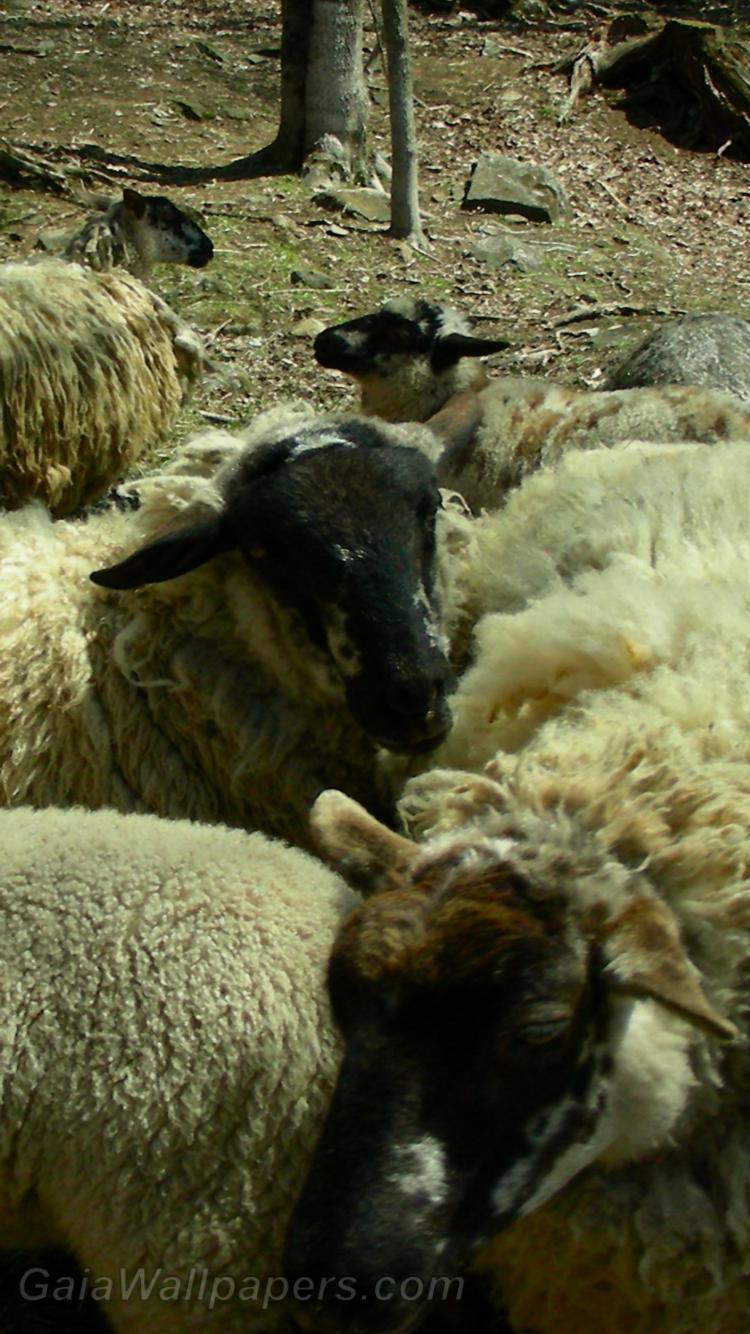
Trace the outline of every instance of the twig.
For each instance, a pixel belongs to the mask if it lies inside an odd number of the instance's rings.
[[[615,192],[603,179],[598,179],[598,183],[601,187],[623,212],[632,215],[633,211]]]
[[[642,314],[653,315],[679,315],[687,313],[683,308],[663,307],[652,305],[636,305],[625,303],[616,303],[607,305],[589,304],[579,305],[565,315],[551,321],[551,328],[559,328],[569,324],[589,319],[597,319],[613,316],[621,316]]]

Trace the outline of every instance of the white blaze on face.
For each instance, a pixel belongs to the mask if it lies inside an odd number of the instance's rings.
[[[290,451],[289,458],[294,459],[306,452],[335,446],[349,448],[356,448],[353,442],[345,438],[338,432],[333,429],[325,430],[314,428],[308,432],[301,431]]]
[[[396,1147],[394,1151],[394,1167],[389,1176],[389,1182],[417,1205],[421,1203],[435,1208],[444,1202],[447,1190],[447,1178],[446,1155],[443,1145],[434,1137],[426,1135],[409,1144]]]

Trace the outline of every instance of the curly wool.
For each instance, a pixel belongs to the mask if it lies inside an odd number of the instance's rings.
[[[0,956],[0,1050],[0,1231],[3,1247],[66,1246],[85,1269],[114,1331],[135,1334],[183,1334],[199,1328],[239,1334],[264,1318],[249,1285],[279,1274],[284,1225],[311,1156],[340,1057],[323,984],[328,956],[338,925],[358,897],[312,857],[257,835],[104,811],[0,811]],[[225,1297],[208,1305],[217,1278]]]
[[[87,578],[93,569],[114,562],[168,526],[204,517],[222,507],[224,482],[251,448],[281,438],[314,416],[309,409],[288,405],[262,415],[242,436],[210,431],[181,447],[167,471],[136,483],[141,508],[125,514],[114,508],[92,515],[87,522],[51,521],[42,508],[31,506],[0,519],[0,560],[4,573],[0,596],[0,805],[77,803],[255,827],[306,845],[308,808],[324,786],[341,785],[372,807],[382,802],[373,741],[353,722],[340,681],[332,678],[329,661],[235,551],[218,557],[186,577],[123,594],[95,588]],[[391,439],[412,440],[414,428],[389,427]]]
[[[479,394],[482,418],[471,447],[460,451],[454,463],[448,450],[437,466],[439,484],[458,489],[474,512],[496,509],[524,479],[541,468],[554,465],[571,450],[596,448],[631,441],[652,441],[662,443],[698,442],[712,444],[724,440],[750,440],[750,409],[730,394],[717,390],[687,386],[657,386],[605,392],[584,392],[533,380],[502,377],[491,381]]]
[[[411,781],[400,807],[410,832],[429,838],[478,827],[483,835],[511,837],[535,821],[540,830],[570,830],[571,856],[591,844],[625,868],[641,868],[678,920],[685,945],[713,1004],[746,1034],[750,1029],[750,882],[750,797],[748,664],[750,657],[749,533],[750,452],[739,442],[707,451],[697,446],[638,446],[572,455],[557,469],[530,479],[484,532],[484,597],[505,608],[479,622],[476,660],[455,695],[455,727],[435,759],[459,770],[435,770]],[[538,1210],[500,1234],[479,1259],[496,1279],[514,1327],[550,1334],[740,1334],[746,1328],[750,1285],[750,1204],[747,1193],[750,1062],[746,1041],[723,1052],[699,1035],[691,1052],[695,1083],[678,1135],[651,1160],[591,1168]],[[466,784],[464,771],[484,770],[488,784]]]
[[[202,368],[204,355],[199,339],[160,299],[129,274],[97,273],[51,258],[32,263],[8,263],[0,269],[0,388],[4,409],[0,430],[0,504],[12,509],[31,499],[42,500],[56,517],[69,514],[102,494],[142,453],[165,435]]]

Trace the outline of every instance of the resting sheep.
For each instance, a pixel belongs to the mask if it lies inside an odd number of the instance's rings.
[[[715,442],[724,439],[750,438],[750,410],[727,393],[686,386],[632,389],[609,393],[581,391],[530,378],[499,376],[483,384],[471,381],[472,368],[460,360],[463,335],[445,334],[439,318],[442,307],[406,299],[388,304],[370,315],[321,332],[315,342],[316,355],[323,365],[351,373],[360,385],[362,410],[388,420],[425,419],[455,395],[459,409],[463,399],[469,423],[459,446],[442,454],[437,470],[439,485],[459,490],[473,511],[496,508],[528,474],[557,461],[569,449],[596,447],[631,440]],[[475,356],[494,349],[477,339]],[[422,304],[428,308],[431,317],[415,318]],[[447,328],[452,328],[453,312],[444,311]],[[445,371],[440,359],[453,357]],[[473,403],[470,388],[477,392]]]
[[[259,835],[106,811],[0,811],[0,1067],[0,1250],[64,1247],[76,1256],[114,1334],[187,1334],[198,1329],[237,1334],[259,1327],[280,1305],[279,1263],[284,1224],[308,1163],[334,1078],[340,1047],[329,1017],[324,985],[325,966],[337,926],[357,897],[316,859]],[[51,1279],[41,1257],[19,1276],[30,1315]],[[76,1305],[72,1284],[53,1304],[62,1313]]]
[[[199,337],[174,314],[164,302],[128,274],[97,274],[55,258],[29,263],[9,263],[0,267],[0,507],[14,508],[30,499],[41,499],[55,515],[67,515],[98,497],[150,446],[164,436],[201,371],[205,356]]]
[[[97,203],[98,212],[89,217],[78,231],[66,241],[62,254],[64,258],[100,272],[124,268],[143,282],[148,282],[154,263],[177,263],[200,269],[208,264],[213,255],[213,245],[209,237],[196,222],[166,197],[142,195],[133,189],[125,188],[120,201]]]
[[[412,443],[430,434],[427,427],[386,426],[355,417],[316,416],[307,409],[288,405],[264,414],[240,436],[212,431],[184,445],[166,472],[123,488],[119,503],[80,521],[52,522],[38,506],[0,518],[0,644],[0,805],[78,803],[263,828],[301,842],[306,838],[308,805],[322,788],[336,782],[372,805],[380,800],[373,760],[378,745],[409,753],[435,748],[451,724],[447,695],[452,682],[438,604],[446,563],[434,532],[448,523],[428,460]]]
[[[460,769],[434,769],[410,781],[399,806],[414,843],[384,828],[341,793],[322,796],[314,816],[320,843],[348,878],[379,892],[342,927],[329,969],[331,1001],[348,1047],[326,1128],[287,1238],[287,1275],[353,1275],[362,1294],[356,1330],[397,1330],[416,1313],[414,1282],[404,1295],[400,1281],[416,1275],[423,1298],[432,1279],[471,1259],[494,1277],[515,1329],[559,1334],[744,1334],[750,1302],[750,751],[749,452],[742,443],[695,447],[639,446],[572,455],[557,469],[529,480],[495,519],[498,607],[479,627],[476,663],[458,686],[455,729],[437,758]],[[350,1329],[344,1308],[323,1299],[309,1329]],[[377,1275],[397,1276],[390,1311],[377,1301]]]
[[[607,377],[605,387],[609,389],[625,389],[637,386],[664,384],[696,385],[730,392],[745,402],[750,402],[750,324],[743,319],[722,313],[688,314],[664,323],[625,354]]]
[[[482,387],[486,380],[485,370],[475,360],[510,346],[505,340],[480,338],[473,334],[470,320],[442,303],[404,296],[390,300],[370,314],[325,329],[315,337],[314,353],[319,365],[349,374],[359,385],[361,411],[388,421],[422,421],[433,415],[451,396],[465,389]]]

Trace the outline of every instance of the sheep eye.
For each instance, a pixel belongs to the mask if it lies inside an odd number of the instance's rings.
[[[542,1045],[553,1041],[564,1034],[569,1022],[569,1016],[565,1015],[526,1023],[519,1028],[517,1035],[522,1042],[533,1045]]]

